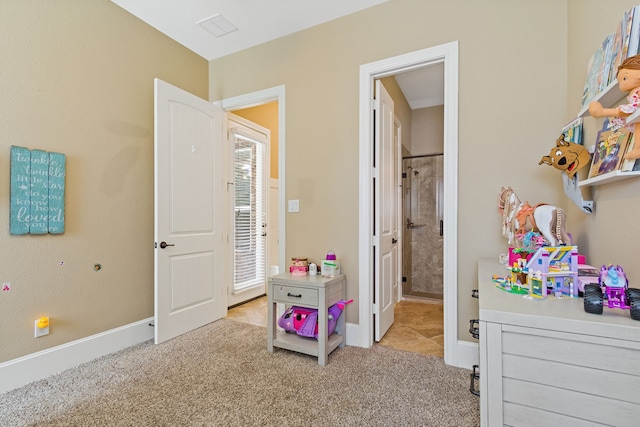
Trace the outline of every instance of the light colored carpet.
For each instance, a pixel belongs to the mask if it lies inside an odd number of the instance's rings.
[[[469,371],[445,365],[441,358],[396,350],[377,345],[370,349],[347,347],[332,352],[327,366],[321,367],[313,357],[280,349],[271,354],[266,351],[266,328],[223,319],[158,346],[149,341],[101,358],[51,377],[0,395],[0,426],[345,426],[479,426],[479,400],[469,392]]]

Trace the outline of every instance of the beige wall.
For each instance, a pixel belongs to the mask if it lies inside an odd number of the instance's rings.
[[[444,106],[434,106],[432,107],[422,108],[414,110],[412,116],[411,139],[411,151],[412,155],[440,154],[444,154]]]
[[[0,283],[11,282],[11,291],[0,292],[0,362],[8,360],[144,319],[153,315],[153,78],[158,77],[204,98],[208,97],[208,63],[107,0],[80,1],[72,0],[1,0],[0,5],[0,94],[0,243]],[[13,236],[9,234],[10,182],[10,145],[66,153],[66,232],[62,235],[33,235]],[[45,315],[51,317],[51,334],[34,340],[34,320]],[[97,273],[92,269],[98,262],[104,268]]]
[[[558,175],[538,165],[539,158],[548,152],[566,118],[567,68],[567,2],[554,0],[532,1],[517,0],[453,1],[392,0],[388,3],[210,62],[210,99],[221,99],[284,84],[286,88],[286,199],[300,199],[300,213],[286,213],[286,258],[295,255],[319,259],[329,248],[337,252],[347,277],[348,298],[358,298],[358,200],[359,158],[358,147],[359,65],[458,40],[459,44],[460,85],[459,106],[459,234],[458,251],[459,337],[468,340],[468,319],[477,317],[477,301],[469,296],[476,285],[476,259],[483,256],[494,257],[505,250],[506,242],[502,237],[496,203],[500,185],[513,185],[523,199],[566,205],[570,202],[563,196]],[[347,322],[358,323],[358,311],[356,304],[347,311]]]
[[[394,112],[396,119],[401,123],[400,134],[401,144],[408,149],[410,149],[412,142],[411,136],[412,120],[412,111],[401,89],[396,80],[393,76],[380,79],[382,83],[394,102]]]
[[[278,139],[279,135],[278,124],[278,102],[271,102],[257,106],[233,111],[233,114],[240,116],[270,130],[270,177],[276,179],[278,178]]]
[[[456,40],[460,47],[458,287],[460,339],[468,339],[467,320],[477,316],[477,301],[468,296],[476,284],[476,258],[503,252],[507,242],[501,236],[495,198],[501,185],[512,185],[523,199],[559,204],[571,214],[569,228],[594,264],[612,262],[623,264],[632,280],[640,276],[640,267],[634,264],[635,251],[620,251],[620,247],[634,247],[638,237],[634,222],[635,210],[640,208],[638,179],[595,188],[596,214],[586,217],[563,195],[558,173],[537,163],[556,140],[560,127],[578,112],[587,59],[634,1],[583,0],[498,0],[472,1],[398,0],[211,62],[208,74],[207,63],[106,0],[87,2],[68,0],[2,0],[0,51],[0,93],[4,94],[0,109],[0,216],[0,283],[11,282],[11,291],[0,292],[0,362],[143,319],[153,314],[153,107],[152,79],[156,76],[204,98],[220,99],[286,84],[287,106],[286,199],[300,199],[301,213],[287,215],[287,256],[302,255],[319,258],[330,248],[338,252],[348,279],[348,297],[358,298],[358,75],[359,65]],[[67,154],[66,234],[59,236],[9,236],[9,148],[12,144]],[[34,340],[33,320],[44,314],[52,317],[52,335]],[[358,323],[357,304],[348,313],[348,322]],[[103,271],[93,272],[93,264],[102,263]]]

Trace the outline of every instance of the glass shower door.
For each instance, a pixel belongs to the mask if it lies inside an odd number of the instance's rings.
[[[443,299],[443,171],[443,155],[414,157],[403,159],[403,170],[405,174],[403,181],[403,200],[405,220],[403,246],[403,295],[409,296],[438,299]]]

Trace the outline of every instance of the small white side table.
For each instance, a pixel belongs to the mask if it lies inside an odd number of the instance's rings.
[[[344,347],[345,343],[344,335],[345,327],[344,313],[339,317],[335,331],[332,335],[328,336],[328,308],[332,305],[346,297],[346,280],[343,274],[330,278],[318,276],[294,276],[290,272],[270,277],[268,281],[268,332],[267,347],[269,352],[274,353],[274,347],[286,349],[318,357],[318,363],[323,366],[327,363],[329,354],[337,347]],[[277,330],[277,303],[318,309],[318,339],[303,337],[296,334]]]

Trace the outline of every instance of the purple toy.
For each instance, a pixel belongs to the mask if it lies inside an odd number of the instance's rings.
[[[290,306],[278,320],[278,325],[288,333],[294,332],[301,336],[318,338],[318,314],[317,309],[295,306]],[[335,330],[339,318],[346,305],[352,303],[353,299],[346,301],[342,300],[328,308],[328,334],[331,335]]]
[[[599,284],[586,284],[584,290],[584,310],[589,313],[596,314],[603,314],[603,302],[606,295],[607,303],[609,308],[630,309],[630,317],[635,320],[640,320],[640,290],[628,287],[628,281],[624,272],[621,266],[603,265],[600,270]]]

